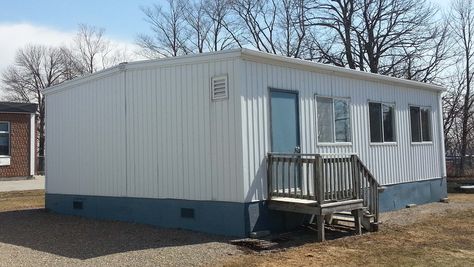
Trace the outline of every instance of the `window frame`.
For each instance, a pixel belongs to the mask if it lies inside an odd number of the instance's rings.
[[[398,144],[398,139],[399,141],[398,135],[396,117],[396,102],[387,102],[383,101],[371,100],[369,99],[367,102],[367,111],[368,133],[369,145],[374,146],[397,146]],[[372,142],[371,137],[370,111],[370,103],[379,104],[381,105],[380,112],[381,110],[381,115],[382,121],[381,119],[382,133],[382,142]],[[383,109],[382,105],[384,105],[389,106],[393,108],[393,132],[394,140],[396,141],[385,141],[384,127],[383,116]]]
[[[351,97],[343,97],[331,96],[321,95],[315,94],[314,98],[315,104],[315,109],[316,131],[316,145],[321,146],[352,146],[353,142],[353,133],[352,120],[351,101]],[[319,142],[319,132],[318,109],[318,98],[324,98],[332,100],[332,111],[333,119],[332,123],[333,129],[333,142]],[[348,106],[349,115],[350,131],[350,141],[346,141],[340,142],[336,141],[336,132],[335,117],[335,113],[334,100],[338,100],[345,101]]]
[[[433,139],[433,133],[434,133],[433,129],[432,108],[431,106],[417,105],[413,104],[409,104],[408,107],[409,107],[408,111],[409,119],[410,137],[410,141],[411,145],[432,145],[434,144]],[[420,133],[421,141],[419,142],[413,141],[413,135],[411,121],[411,109],[412,107],[417,108],[419,108],[419,113]],[[421,110],[424,109],[428,109],[430,114],[429,119],[429,124],[431,141],[423,141],[423,135],[422,118],[422,114]]]
[[[0,121],[0,125],[2,123],[6,123],[8,126],[8,131],[0,131],[0,133],[8,133],[8,154],[4,155],[1,155],[0,153],[0,158],[6,158],[11,157],[11,125],[10,121]]]

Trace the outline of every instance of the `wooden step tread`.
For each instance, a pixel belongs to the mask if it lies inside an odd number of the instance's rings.
[[[316,205],[317,203],[318,202],[314,200],[302,199],[286,197],[273,197],[272,196],[271,201],[284,202],[299,204],[312,205]]]
[[[354,222],[354,217],[344,216],[333,215],[332,218],[333,221],[339,221],[350,222]]]
[[[339,212],[335,213],[336,216],[343,217],[353,217],[353,214],[351,212],[347,211],[341,211],[343,212]],[[373,218],[376,216],[373,214],[367,213],[363,213],[363,217],[368,218]]]
[[[363,199],[353,199],[351,200],[341,201],[326,203],[321,205],[321,208],[330,208],[340,206],[350,205],[355,204],[363,203]]]

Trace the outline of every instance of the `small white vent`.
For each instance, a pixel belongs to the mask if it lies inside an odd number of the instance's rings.
[[[211,99],[214,100],[219,100],[228,98],[228,79],[227,75],[223,75],[221,76],[217,76],[212,78],[211,81]]]

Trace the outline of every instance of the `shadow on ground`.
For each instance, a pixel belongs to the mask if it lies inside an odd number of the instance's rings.
[[[112,221],[99,221],[79,217],[60,215],[47,212],[43,209],[0,212],[0,242],[28,248],[70,258],[87,259],[116,253],[147,249],[200,244],[211,242],[229,242],[225,237],[203,234],[184,230],[162,229],[145,225]]]
[[[210,242],[229,242],[230,238],[222,236],[211,235],[184,230],[159,228],[145,225],[114,221],[108,221],[96,220],[73,216],[61,215],[48,212],[42,209],[0,212],[0,243],[11,244],[70,258],[81,259],[83,260],[122,252],[209,243]],[[279,249],[295,247],[310,243],[316,242],[316,232],[309,225],[290,232],[272,235],[262,239],[275,243],[270,249]],[[336,227],[326,227],[326,236],[328,240],[354,235],[352,228]]]
[[[286,249],[290,248],[297,247],[310,243],[317,243],[317,235],[316,226],[310,225],[305,225],[307,226],[302,226],[295,230],[286,233],[274,234],[263,239],[271,242],[276,243],[275,249]],[[352,227],[340,225],[325,225],[325,237],[327,241],[356,235],[354,228]]]

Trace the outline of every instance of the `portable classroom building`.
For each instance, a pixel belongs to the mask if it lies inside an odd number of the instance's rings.
[[[282,152],[305,155],[356,154],[385,189],[378,195],[380,211],[398,209],[409,203],[428,203],[446,197],[446,187],[441,104],[442,88],[433,85],[378,75],[243,49],[123,64],[46,90],[46,207],[55,212],[101,218],[140,222],[159,226],[181,228],[228,235],[245,236],[254,231],[278,228],[289,222],[289,214],[268,209],[267,152]],[[294,188],[303,186],[300,181],[289,185]],[[292,177],[310,172],[298,170]],[[314,195],[313,189],[308,188],[308,193]]]

